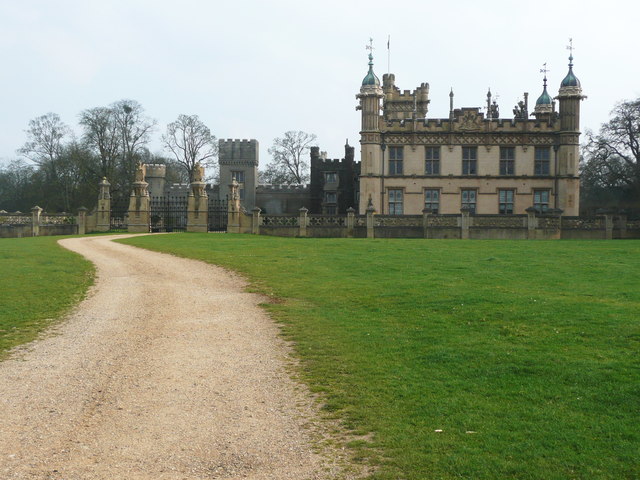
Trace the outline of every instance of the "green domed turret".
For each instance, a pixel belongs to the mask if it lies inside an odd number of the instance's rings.
[[[362,86],[380,86],[380,81],[373,71],[373,57],[371,53],[369,55],[369,70],[362,82]]]
[[[552,99],[548,93],[547,91],[546,84],[546,76],[545,78],[544,88],[543,92],[536,102],[536,105],[551,105],[552,103]]]
[[[580,82],[574,74],[572,69],[573,65],[572,61],[574,56],[570,55],[569,60],[570,60],[569,67],[569,72],[563,80],[561,84],[561,88],[564,87],[581,87]]]
[[[554,106],[552,98],[547,91],[546,62],[544,68],[541,72],[546,72],[543,81],[543,92],[537,100],[535,106],[533,115],[535,116],[537,120],[546,120],[550,121],[554,110]]]

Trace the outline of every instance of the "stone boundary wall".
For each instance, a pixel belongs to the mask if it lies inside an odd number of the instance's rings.
[[[85,234],[86,218],[86,209],[80,209],[78,216],[66,213],[51,214],[43,212],[41,208],[36,206],[32,210],[30,214],[19,212],[12,212],[0,211],[0,238],[16,238],[42,236],[65,235],[72,235],[80,233]]]
[[[307,208],[301,208],[298,215],[261,215],[260,208],[255,208],[251,214],[245,213],[241,215],[239,232],[257,234],[279,236],[327,238],[420,238],[443,239],[640,239],[640,220],[628,221],[624,216],[607,214],[590,217],[563,216],[556,214],[543,215],[532,212],[525,215],[475,215],[464,211],[457,215],[439,215],[426,212],[421,215],[377,215],[370,209],[366,215],[356,215],[352,210],[346,215],[309,215]]]

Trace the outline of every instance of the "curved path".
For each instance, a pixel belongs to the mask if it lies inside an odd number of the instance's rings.
[[[110,237],[89,237],[61,240],[62,245],[85,256],[97,265],[97,280],[88,297],[52,335],[28,345],[0,365],[0,479],[114,479],[308,479],[335,478],[340,475],[333,464],[312,451],[308,423],[314,414],[307,392],[287,376],[287,348],[273,323],[257,305],[263,298],[243,292],[243,281],[218,267],[110,242]]]

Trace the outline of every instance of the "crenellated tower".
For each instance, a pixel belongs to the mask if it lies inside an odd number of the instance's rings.
[[[423,83],[413,91],[407,90],[401,91],[395,84],[395,75],[391,73],[383,74],[383,91],[384,95],[383,110],[384,120],[391,120],[395,119],[402,120],[420,120],[425,118],[428,111],[428,105],[430,101],[428,97],[429,93],[429,83]]]
[[[219,169],[220,181],[220,198],[224,199],[230,196],[230,185],[234,180],[238,185],[238,192],[242,206],[249,211],[255,206],[256,202],[255,192],[257,184],[258,174],[259,152],[259,144],[257,140],[253,139],[219,139],[219,153],[218,158],[220,170]]]
[[[149,183],[148,190],[151,197],[161,197],[164,195],[166,184],[166,165],[162,164],[145,164],[145,180]]]

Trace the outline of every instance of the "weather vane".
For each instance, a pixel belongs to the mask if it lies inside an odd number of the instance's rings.
[[[545,62],[542,69],[540,69],[540,73],[544,73],[546,78],[546,74],[551,70],[547,69],[547,63]]]
[[[572,45],[572,38],[569,38],[569,45],[566,47],[569,51],[570,49],[570,54],[572,57],[572,53],[574,48]]]
[[[371,37],[369,40],[369,45],[366,46],[366,49],[372,52],[373,48],[374,50],[373,44],[373,40]]]

